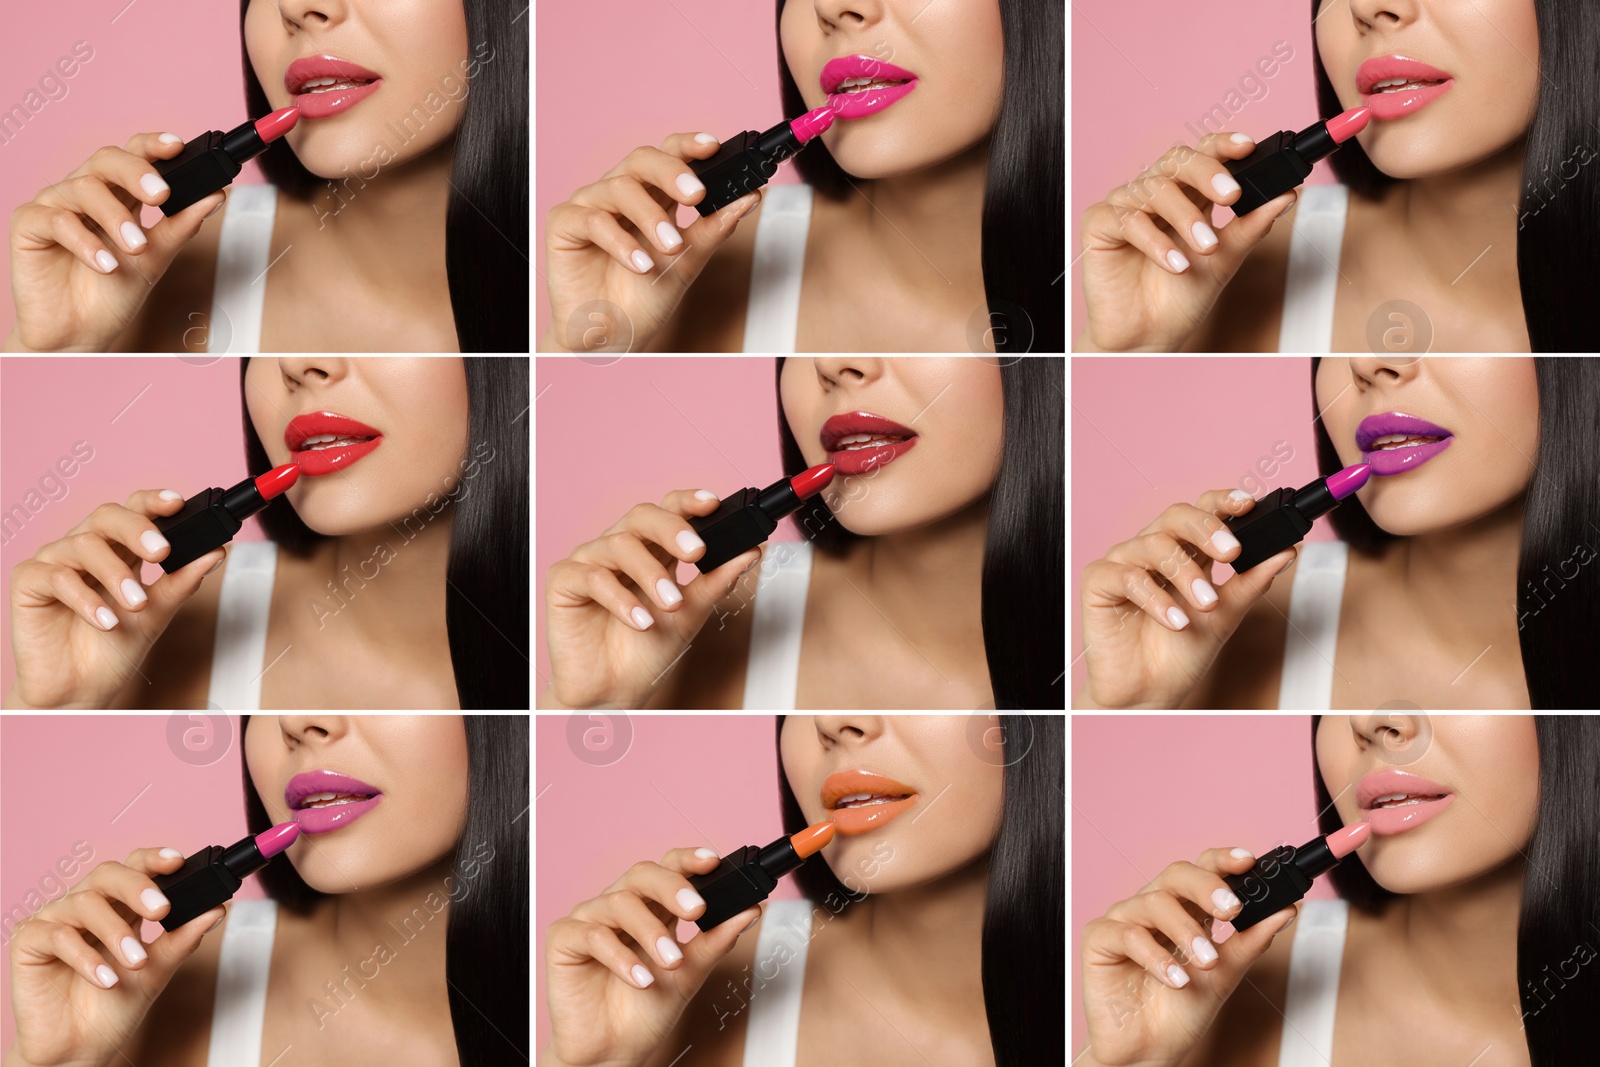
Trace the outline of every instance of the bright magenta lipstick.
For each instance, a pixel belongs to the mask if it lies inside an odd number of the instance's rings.
[[[1224,519],[1225,524],[1241,543],[1243,551],[1230,565],[1238,572],[1243,572],[1299,542],[1309,533],[1315,520],[1338,506],[1340,502],[1360,489],[1368,480],[1372,470],[1368,464],[1357,464],[1299,489],[1278,488],[1259,500],[1250,512]]]
[[[229,847],[209,846],[187,857],[183,866],[174,873],[154,878],[155,883],[171,904],[169,913],[159,921],[166,930],[171,931],[231,899],[241,886],[243,879],[261,869],[275,856],[287,849],[298,837],[301,829],[296,823],[279,824],[260,834],[247,837]]]
[[[794,155],[831,126],[836,116],[832,108],[826,105],[814,109],[793,120],[783,122],[761,133],[747,130],[722,143],[718,152],[707,160],[690,161],[690,167],[706,187],[706,194],[695,207],[701,216],[709,216],[722,207],[764,186],[775,175],[780,164]]]

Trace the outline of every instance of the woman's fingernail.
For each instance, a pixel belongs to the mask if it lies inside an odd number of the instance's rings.
[[[1211,897],[1215,910],[1219,913],[1228,911],[1234,908],[1240,907],[1240,899],[1229,890],[1219,888],[1214,891]]]
[[[682,238],[678,231],[667,221],[660,221],[656,227],[657,237],[665,248],[674,248],[682,243]]]
[[[684,888],[676,892],[676,899],[681,909],[687,911],[703,906],[705,902],[697,892],[690,888]],[[718,858],[715,853],[704,848],[696,851],[697,857],[704,853],[708,853],[703,858]]]
[[[136,579],[128,578],[122,580],[120,587],[125,602],[131,606],[142,604],[149,598]]]
[[[182,501],[184,498],[180,492],[169,490],[162,490],[159,495],[159,499],[167,501]]]
[[[697,848],[694,854],[697,858],[704,859],[720,859],[719,854],[712,849],[704,848]],[[703,901],[698,894],[694,894],[692,890],[679,890],[680,902],[684,894],[693,894],[695,901],[703,903]],[[684,905],[687,907],[693,905]]]
[[[1166,616],[1168,620],[1175,629],[1181,630],[1189,624],[1189,619],[1185,613],[1179,608],[1175,606],[1168,609]]]
[[[1169,265],[1175,273],[1181,273],[1185,271],[1189,268],[1190,264],[1188,260],[1180,251],[1174,249],[1169,251],[1166,258]]]
[[[183,143],[183,139],[178,135],[170,133],[162,133],[157,140],[162,144]]]
[[[1188,984],[1189,980],[1189,976],[1181,967],[1176,964],[1172,964],[1167,968],[1166,973],[1168,982],[1175,988],[1181,988]]]
[[[654,263],[650,256],[641,250],[635,250],[631,255],[631,261],[635,269],[642,274],[647,273],[654,268]]]
[[[656,948],[658,956],[664,963],[669,964],[675,963],[682,958],[682,952],[670,937],[662,936],[657,939]]]
[[[220,917],[209,927],[202,933],[208,934],[222,925],[227,915],[225,914]]]
[[[226,560],[226,556],[218,560],[202,577],[206,577],[218,570]]]
[[[1298,919],[1298,912],[1295,912],[1280,928],[1279,932],[1291,926]]]
[[[137,939],[131,936],[126,936],[121,939],[120,947],[125,960],[132,964],[140,963],[147,958],[147,954]]]
[[[148,242],[144,233],[137,223],[130,221],[126,221],[121,224],[119,231],[124,242],[130,249],[143,247]]]
[[[686,196],[691,196],[706,189],[704,184],[691,173],[684,173],[677,176],[676,184],[682,194]]]
[[[1253,138],[1246,134],[1242,133],[1235,133],[1230,136],[1230,141],[1236,144],[1253,143]]]
[[[683,552],[690,553],[705,547],[702,539],[692,531],[685,530],[677,533],[675,540]]]
[[[1199,962],[1203,964],[1212,962],[1218,959],[1218,953],[1214,946],[1204,937],[1198,936],[1193,939],[1191,946],[1193,957]]]
[[[708,501],[719,500],[718,496],[714,492],[707,490],[699,490],[694,493],[694,498],[699,501]]]
[[[116,985],[118,981],[118,977],[112,969],[105,965],[101,965],[96,968],[95,973],[98,980],[103,987],[109,989]]]
[[[1295,207],[1295,202],[1292,202],[1287,206],[1274,217],[1274,220],[1280,219]]]
[[[216,215],[226,204],[226,197],[221,201],[202,218],[202,222]]]
[[[1229,499],[1233,501],[1242,502],[1253,499],[1251,494],[1242,490],[1236,490],[1229,493]]]
[[[1240,547],[1240,541],[1226,529],[1219,529],[1212,534],[1210,540],[1214,547],[1220,552],[1227,552]]]
[[[635,965],[631,971],[632,976],[635,983],[639,988],[646,988],[652,984],[654,979],[653,975],[642,965]]]
[[[669,578],[660,578],[656,584],[656,590],[659,598],[664,605],[672,605],[682,601],[682,594]]]
[[[1192,584],[1192,590],[1199,605],[1206,606],[1217,601],[1218,595],[1210,584],[1202,578],[1196,578]]]
[[[103,249],[95,253],[94,259],[98,267],[106,274],[110,274],[117,268],[118,264],[117,260],[107,251]]]
[[[158,853],[159,857],[165,859],[183,858],[183,854],[178,850],[171,848],[163,848]]]
[[[159,532],[152,530],[146,530],[140,536],[140,541],[146,551],[153,554],[169,547],[169,542]]]
[[[1230,856],[1236,859],[1246,860],[1244,859],[1252,860],[1255,858],[1254,854],[1247,850],[1242,848],[1235,848],[1230,851]]]
[[[718,142],[718,138],[711,134],[702,132],[695,135],[694,142],[704,144]]]
[[[1217,243],[1217,238],[1212,228],[1203,221],[1197,221],[1190,227],[1197,248],[1204,249],[1209,248]]]
[[[647,630],[653,623],[653,618],[648,611],[641,607],[635,607],[630,614],[635,625],[641,630]]]
[[[725,209],[729,212],[729,217],[736,221],[744,217],[759,201],[759,195],[751,194]]]
[[[1226,173],[1222,173],[1213,176],[1212,183],[1214,189],[1221,197],[1239,191],[1240,187],[1236,180]]]
[[[140,179],[141,187],[147,195],[154,197],[169,190],[169,185],[160,177],[156,174],[144,174]]]
[[[103,607],[96,609],[95,616],[99,624],[104,630],[108,631],[114,628],[119,621],[113,612],[109,608]]]
[[[151,888],[141,891],[140,898],[141,902],[148,911],[154,911],[168,905],[169,901],[158,889]]]

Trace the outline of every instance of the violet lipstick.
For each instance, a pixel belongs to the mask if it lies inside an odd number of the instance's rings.
[[[154,877],[154,882],[171,904],[169,912],[159,923],[169,932],[231,899],[241,886],[243,879],[261,869],[275,856],[287,849],[298,837],[301,829],[296,822],[280,823],[261,834],[247,837],[229,847],[208,846],[186,858],[184,865],[175,873]]]
[[[183,508],[174,515],[151,520],[171,544],[171,552],[159,565],[169,574],[230,541],[237,533],[246,519],[264,509],[270,501],[285,492],[298,478],[300,467],[295,464],[283,464],[260,476],[247,479],[226,490],[214,487],[206,489],[187,500]]]
[[[1260,857],[1253,868],[1243,874],[1225,877],[1224,881],[1243,904],[1240,914],[1229,921],[1236,930],[1244,930],[1299,901],[1310,889],[1315,878],[1337,866],[1343,858],[1363,845],[1370,838],[1371,826],[1362,821],[1298,847],[1281,846]]]
[[[171,195],[159,208],[169,217],[232,183],[245,163],[266,151],[268,147],[295,126],[300,114],[299,107],[285,107],[257,120],[248,121],[228,132],[208,131],[188,141],[179,155],[169,160],[157,160],[152,163],[171,188]]]
[[[715,155],[705,160],[690,161],[691,168],[708,189],[705,196],[695,207],[701,216],[708,216],[724,206],[769,183],[782,162],[793,156],[832,125],[837,113],[827,104],[792,120],[787,120],[763,132],[744,131],[723,142]]]
[[[1336,151],[1340,145],[1363,130],[1371,119],[1371,109],[1365,106],[1348,110],[1324,122],[1319,122],[1298,133],[1282,130],[1258,142],[1252,154],[1239,160],[1225,161],[1226,167],[1242,187],[1241,198],[1230,207],[1235,214],[1241,216],[1302,184],[1310,174],[1315,163]]]
[[[1341,501],[1365,485],[1371,473],[1370,464],[1357,464],[1299,489],[1278,488],[1259,500],[1250,512],[1224,519],[1225,524],[1241,543],[1242,552],[1231,564],[1236,572],[1243,572],[1304,539],[1316,519],[1336,508]]]
[[[717,511],[708,516],[690,519],[690,524],[706,543],[706,553],[694,564],[703,573],[707,573],[729,560],[767,540],[775,530],[778,522],[798,509],[804,501],[822,490],[834,478],[835,468],[831,462],[810,468],[791,478],[782,479],[763,489],[745,488],[723,499]]]

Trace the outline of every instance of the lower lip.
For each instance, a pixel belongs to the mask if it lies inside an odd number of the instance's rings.
[[[836,451],[829,453],[829,462],[834,463],[837,475],[846,476],[859,475],[886,466],[914,446],[918,438],[912,437],[895,443],[869,448]]]
[[[901,800],[858,807],[851,807],[834,809],[829,813],[838,833],[846,836],[863,834],[880,828],[910,809],[915,803],[919,795],[913,794]]]
[[[1386,121],[1402,118],[1416,112],[1444,94],[1455,84],[1452,78],[1435,85],[1396,92],[1374,92],[1363,95],[1363,103],[1372,109],[1373,118]]]
[[[1418,827],[1443,811],[1453,802],[1454,794],[1446,794],[1438,799],[1400,807],[1364,809],[1361,818],[1372,825],[1372,833],[1382,836],[1396,835]]]
[[[319,449],[312,449],[291,452],[291,462],[298,464],[303,475],[316,477],[334,473],[345,469],[370,453],[382,443],[384,437],[380,435],[362,443]]]
[[[382,78],[350,89],[336,90],[319,93],[307,92],[293,95],[293,104],[299,108],[303,119],[317,119],[326,118],[346,111],[368,97],[384,83]]]
[[[828,105],[840,119],[855,119],[869,116],[885,109],[912,92],[918,83],[918,79],[912,79],[901,84],[883,88],[852,93],[831,93],[828,97]]]
[[[1422,465],[1447,448],[1453,440],[1453,436],[1448,436],[1436,442],[1391,449],[1375,450],[1364,453],[1364,462],[1370,464],[1373,476],[1389,476],[1404,473]]]
[[[382,794],[377,794],[367,800],[329,806],[297,809],[294,813],[294,821],[299,824],[303,833],[316,834],[327,833],[347,826],[377,806],[382,798]]]

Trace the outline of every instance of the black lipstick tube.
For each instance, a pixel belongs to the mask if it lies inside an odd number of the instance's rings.
[[[270,501],[262,495],[254,478],[248,478],[228,489],[208,488],[189,498],[182,510],[171,516],[153,518],[153,522],[171,544],[171,552],[159,565],[169,574],[211,551],[228,543],[239,531],[244,521],[265,508]]]
[[[1244,930],[1299,901],[1310,889],[1315,878],[1337,866],[1340,861],[1329,848],[1325,837],[1319,837],[1302,846],[1279,846],[1258,859],[1255,867],[1243,874],[1224,877],[1224,881],[1242,902],[1241,913],[1229,922],[1237,930]]]
[[[766,899],[776,887],[778,879],[801,866],[805,861],[796,851],[787,835],[763,848],[745,846],[722,858],[717,868],[706,875],[691,876],[688,881],[707,903],[705,913],[694,922],[702,931],[709,930]]]
[[[791,122],[786,120],[763,132],[743,131],[723,143],[716,154],[705,160],[689,161],[690,166],[706,187],[706,196],[695,206],[700,216],[707,216],[747,194],[759,190],[776,175],[779,165],[799,152],[804,146],[793,131]]]
[[[187,142],[182,152],[172,159],[153,161],[153,165],[171,188],[171,194],[159,209],[169,217],[232,183],[245,163],[264,152],[270,146],[258,133],[253,119],[227,132],[208,131]]]
[[[1236,572],[1242,572],[1303,540],[1310,531],[1315,520],[1337,507],[1340,501],[1328,490],[1325,479],[1320,478],[1301,489],[1278,488],[1259,500],[1250,512],[1224,519],[1224,523],[1242,544],[1241,554],[1230,564]]]
[[[229,847],[209,846],[187,857],[183,867],[169,875],[157,876],[152,879],[171,904],[168,915],[159,921],[168,932],[174,930],[198,916],[231,899],[241,886],[243,879],[264,867],[271,859],[261,854],[253,834]]]
[[[746,487],[723,499],[717,511],[707,516],[690,518],[690,524],[706,543],[706,553],[694,564],[703,573],[707,573],[745,551],[763,543],[773,534],[779,521],[799,509],[803,502],[822,488],[834,476],[831,467],[820,465],[792,478],[784,478],[761,490]],[[794,487],[797,481],[808,487],[803,494]]]

